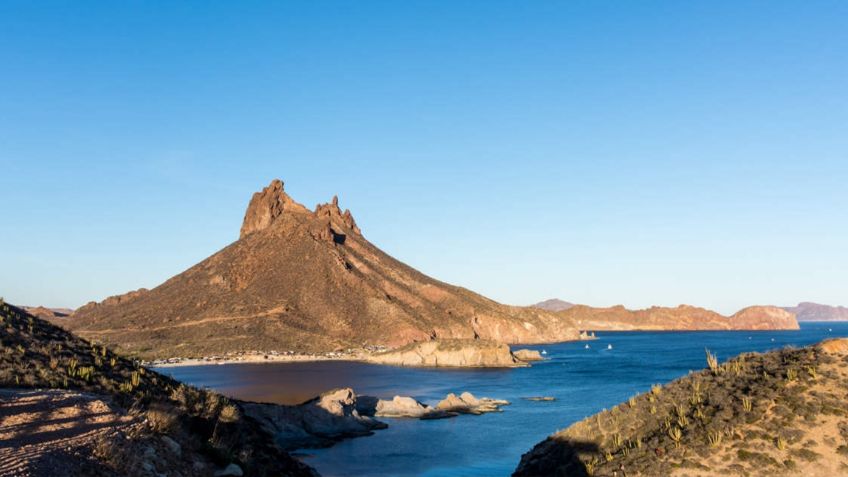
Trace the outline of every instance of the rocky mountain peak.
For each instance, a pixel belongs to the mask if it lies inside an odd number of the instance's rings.
[[[287,195],[284,189],[284,183],[278,179],[274,179],[269,185],[253,195],[246,211],[240,234],[240,239],[254,232],[268,228],[281,216],[285,213],[310,213],[307,209]]]
[[[337,224],[342,226],[350,231],[354,232],[361,235],[361,231],[358,227],[349,209],[341,210],[338,204],[338,197],[334,196],[330,203],[320,204],[316,206],[314,213],[316,217],[325,219],[330,225]]]

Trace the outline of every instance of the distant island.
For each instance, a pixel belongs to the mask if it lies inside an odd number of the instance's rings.
[[[833,306],[820,304],[809,302],[803,302],[793,307],[784,307],[785,310],[795,314],[798,321],[848,321],[848,308],[841,306]]]

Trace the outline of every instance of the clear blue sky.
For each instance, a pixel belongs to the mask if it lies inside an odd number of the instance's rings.
[[[848,1],[495,2],[323,2],[33,2],[0,2],[0,212],[2,216],[0,294],[13,303],[74,306],[140,287],[153,287],[235,240],[251,193],[279,176],[295,199],[310,206],[339,194],[342,207],[351,208],[366,237],[392,255],[437,278],[470,288],[505,303],[526,304],[554,296],[587,304],[638,307],[690,303],[729,312],[749,304],[792,304],[801,300],[848,304]]]

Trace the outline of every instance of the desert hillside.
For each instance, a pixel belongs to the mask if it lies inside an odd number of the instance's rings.
[[[785,349],[762,354],[750,353],[741,355],[723,364],[718,364],[713,355],[706,353],[708,369],[692,373],[665,386],[658,385],[624,403],[583,420],[551,436],[522,457],[514,476],[656,476],[767,476],[786,475],[825,476],[848,475],[848,339],[839,339],[800,349]]]
[[[168,377],[146,369],[102,346],[90,343],[11,305],[0,303],[0,475],[175,476],[251,475],[264,476],[315,476],[314,472],[276,446],[273,439],[254,419],[245,415],[242,403],[231,401],[216,393],[184,385]]]
[[[141,290],[81,307],[62,325],[79,334],[146,357],[190,356],[248,350],[313,352],[371,345],[398,346],[415,341],[444,338],[483,339],[513,343],[562,341],[578,339],[578,330],[568,319],[540,309],[502,305],[465,289],[437,281],[387,255],[365,239],[350,212],[340,210],[337,199],[309,210],[286,195],[282,182],[276,180],[252,198],[246,212],[239,240],[152,290]]]
[[[656,306],[639,310],[629,310],[622,306],[599,308],[582,305],[573,305],[567,308],[559,310],[557,314],[573,323],[582,330],[601,331],[649,331],[672,330],[682,331],[701,330],[798,330],[799,326],[793,314],[780,308],[772,306],[754,306],[748,307],[730,316],[725,316],[714,311],[689,305],[682,305],[673,308]]]

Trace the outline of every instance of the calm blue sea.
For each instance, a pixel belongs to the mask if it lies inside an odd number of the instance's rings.
[[[383,419],[390,427],[368,437],[347,440],[327,449],[303,450],[301,457],[325,476],[440,476],[507,476],[514,470],[522,454],[550,434],[574,422],[649,389],[652,383],[664,383],[705,366],[704,347],[708,348],[723,360],[745,351],[763,351],[788,346],[803,346],[830,337],[848,337],[848,323],[804,323],[800,331],[762,332],[642,332],[598,333],[598,340],[587,343],[567,343],[527,347],[546,351],[548,359],[529,368],[502,370],[447,370],[399,368],[340,362],[204,366],[160,369],[176,378],[192,384],[209,387],[238,398],[285,403],[299,402],[324,390],[344,386],[353,387],[357,393],[389,398],[396,394],[413,396],[425,403],[435,404],[449,392],[469,391],[476,395],[507,399],[513,403],[500,413],[427,421],[400,419]],[[532,402],[521,399],[530,396],[554,396],[556,402]]]

